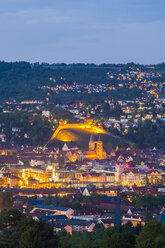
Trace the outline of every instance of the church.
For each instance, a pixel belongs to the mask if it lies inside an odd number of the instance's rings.
[[[98,160],[106,159],[106,153],[103,148],[103,143],[100,139],[100,136],[97,141],[95,141],[93,135],[91,135],[89,143],[89,151],[85,151],[83,154],[83,158],[89,160],[93,160],[100,159]]]

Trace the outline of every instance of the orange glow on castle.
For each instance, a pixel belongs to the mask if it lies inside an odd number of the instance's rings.
[[[82,131],[85,132],[93,134],[104,134],[108,133],[100,126],[98,126],[94,123],[93,119],[90,118],[90,114],[88,113],[84,123],[75,123],[67,124],[62,120],[60,120],[58,128],[56,130],[52,136],[50,140],[50,141],[56,139],[60,140],[65,142],[76,141],[79,139],[77,135],[71,132],[73,129],[73,131],[76,130],[80,132]]]

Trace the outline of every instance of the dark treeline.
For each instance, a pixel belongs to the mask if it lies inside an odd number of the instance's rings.
[[[53,230],[53,226],[50,225],[41,220],[37,221],[33,220],[31,217],[27,217],[16,209],[11,209],[7,210],[3,210],[0,214],[0,228],[1,232],[0,237],[0,248],[87,248],[85,247],[92,248],[161,248],[165,247],[165,225],[157,221],[152,221],[148,223],[143,227],[139,225],[134,228],[130,222],[120,227],[116,228],[111,228],[105,229],[102,223],[97,223],[94,230],[92,233],[86,232],[73,232],[72,236],[63,229],[56,234]]]
[[[72,236],[63,229],[57,233],[54,232],[52,225],[45,222],[41,219],[35,221],[32,217],[28,217],[17,209],[12,209],[13,201],[11,192],[1,192],[0,195],[0,248],[87,248],[85,247],[92,248],[161,248],[165,247],[165,224],[155,220],[148,222],[144,227],[140,224],[135,227],[130,221],[126,224],[119,227],[113,227],[105,229],[101,221],[95,225],[93,232],[73,232]],[[164,206],[164,196],[157,196],[148,195],[144,196],[137,196],[137,199],[133,200],[136,206],[150,207],[159,205]],[[65,198],[54,197],[48,196],[45,200],[45,204],[52,202],[61,203],[57,206],[69,206]],[[82,196],[79,196],[72,205],[73,209],[79,209],[80,205],[79,203],[84,201],[86,197]],[[93,193],[92,198],[95,201],[99,201],[101,196]],[[24,198],[23,200],[24,204],[30,198]],[[35,195],[30,200],[36,200]],[[125,196],[121,195],[121,199]]]
[[[109,83],[109,80],[107,76],[107,72],[110,71],[116,72],[120,70],[122,73],[131,66],[136,69],[137,67],[142,68],[146,70],[151,70],[146,66],[140,65],[136,65],[133,63],[125,64],[104,64],[100,65],[90,64],[81,64],[83,63],[75,64],[71,64],[67,65],[63,63],[59,64],[35,63],[31,64],[27,62],[21,62],[9,63],[1,61],[0,64],[0,85],[1,89],[0,94],[0,98],[1,100],[10,98],[15,99],[23,99],[27,98],[45,99],[46,95],[46,91],[42,91],[37,87],[44,85],[49,82],[49,86],[50,84],[49,78],[54,78],[58,84],[62,84],[66,82],[71,83],[75,82],[87,84],[94,83]],[[164,71],[165,65],[164,63],[156,66],[157,70]],[[52,81],[52,85],[56,84]]]
[[[53,106],[52,109],[52,116],[50,120],[48,122],[48,118],[44,117],[42,117],[40,112],[39,111],[35,113],[35,114],[23,111],[10,113],[5,113],[1,112],[0,115],[0,121],[1,125],[3,122],[3,129],[8,141],[13,142],[20,144],[42,145],[44,145],[50,138],[53,133],[52,127],[57,128],[60,119],[64,119],[69,123],[77,121],[70,112],[63,110],[65,109],[58,108]],[[20,128],[20,132],[15,134],[13,134],[12,129],[14,127]],[[26,134],[28,134],[28,138],[23,137]],[[54,120],[56,120],[56,123],[54,123]]]

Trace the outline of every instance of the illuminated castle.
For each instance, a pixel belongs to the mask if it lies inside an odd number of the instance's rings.
[[[85,123],[74,123],[68,124],[66,123],[62,120],[60,120],[58,128],[56,130],[52,136],[50,140],[50,141],[56,139],[66,142],[75,141],[80,140],[80,136],[84,133],[95,134],[104,134],[108,133],[100,126],[97,126],[94,122],[92,118],[90,118],[90,114],[88,112],[87,117],[84,122]]]
[[[101,160],[102,159],[106,159],[106,153],[103,148],[103,143],[100,139],[100,136],[99,139],[96,141],[94,141],[93,135],[91,135],[89,143],[89,151],[84,152],[84,158],[86,159],[93,160],[97,159]]]

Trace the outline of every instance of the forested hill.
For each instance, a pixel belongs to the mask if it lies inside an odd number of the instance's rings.
[[[144,69],[148,71],[155,70],[165,73],[165,64],[163,63],[155,66],[154,69],[150,66],[136,65],[132,63],[126,64],[117,64],[119,65],[111,64],[104,64],[100,65],[90,64],[71,64],[67,65],[63,63],[59,64],[35,63],[31,64],[27,62],[19,62],[9,63],[0,61],[0,89],[1,87],[0,96],[0,100],[5,99],[30,99],[34,98],[39,99],[45,99],[46,94],[43,90],[42,93],[39,89],[40,86],[45,85],[49,82],[49,86],[50,84],[49,78],[55,79],[51,85],[77,82],[78,83],[88,84],[103,83],[110,83],[109,79],[107,76],[107,72],[118,72],[116,71],[124,72],[131,67],[135,69],[137,68]]]

